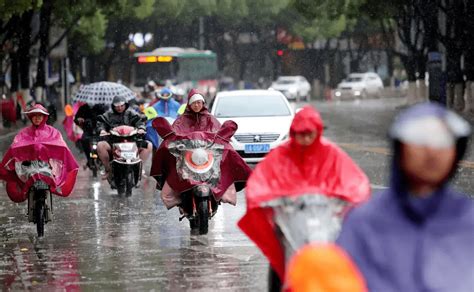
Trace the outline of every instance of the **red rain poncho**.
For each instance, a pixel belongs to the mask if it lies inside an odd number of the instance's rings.
[[[15,202],[22,202],[26,200],[28,191],[33,181],[29,180],[25,183],[20,180],[16,174],[15,169],[15,162],[38,160],[44,161],[50,163],[53,170],[53,178],[45,176],[41,178],[49,184],[53,193],[65,197],[70,194],[74,186],[78,169],[78,164],[64,141],[59,131],[53,127],[46,124],[47,117],[46,115],[41,124],[37,127],[32,125],[21,130],[15,137],[11,145],[5,154],[0,165],[0,179],[5,180],[7,193],[11,200]],[[46,112],[45,108],[37,103],[32,109],[40,109]]]
[[[181,134],[186,134],[192,132],[198,131],[209,132],[217,132],[221,126],[219,121],[212,115],[209,112],[205,105],[199,113],[196,113],[191,109],[189,104],[188,104],[184,113],[176,119],[172,126],[176,133]],[[200,94],[197,90],[193,89],[188,93],[188,101],[194,94]]]
[[[217,201],[223,200],[225,202],[235,204],[235,198],[228,201],[223,197],[227,190],[233,185],[235,185],[235,191],[239,191],[245,187],[245,183],[250,175],[251,171],[249,167],[232,147],[227,138],[222,138],[231,136],[236,130],[237,126],[234,122],[228,121],[219,128],[218,134],[209,132],[192,132],[185,134],[179,134],[174,132],[174,128],[170,127],[166,120],[158,118],[153,121],[153,125],[157,131],[164,139],[154,156],[150,173],[157,181],[157,188],[162,190],[162,197],[174,195],[179,196],[179,194],[188,190],[197,185],[203,184],[202,180],[182,179],[178,173],[177,166],[176,157],[169,152],[168,145],[173,142],[182,140],[214,142],[214,144],[223,146],[222,157],[218,166],[220,174],[218,181],[210,184],[211,189],[214,196]],[[169,194],[169,190],[165,189],[166,182],[176,194]],[[171,204],[166,207],[171,208]]]
[[[263,208],[261,204],[280,197],[294,197],[307,194],[322,194],[344,200],[353,203],[359,203],[367,199],[370,194],[370,184],[365,174],[352,160],[349,156],[333,143],[322,137],[323,129],[323,123],[319,113],[309,106],[308,106],[296,114],[290,129],[290,140],[269,153],[263,161],[259,163],[248,180],[246,188],[247,212],[238,223],[239,227],[250,237],[268,258],[272,266],[282,279],[284,279],[284,253],[274,233],[273,212],[270,208]],[[295,133],[309,132],[315,130],[318,134],[314,144],[305,147],[298,144],[294,137]]]

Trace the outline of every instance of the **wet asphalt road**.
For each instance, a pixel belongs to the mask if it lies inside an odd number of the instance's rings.
[[[260,252],[236,227],[236,223],[245,211],[244,193],[239,193],[237,206],[223,206],[212,220],[208,235],[202,236],[190,235],[187,220],[178,221],[179,213],[175,208],[167,212],[154,188],[154,180],[145,177],[140,188],[135,190],[132,198],[120,198],[106,183],[92,177],[88,171],[81,168],[74,193],[68,198],[54,198],[54,221],[46,225],[45,237],[37,240],[35,225],[26,222],[26,204],[15,204],[10,202],[2,185],[0,189],[0,282],[3,289],[12,291],[34,289],[53,291],[115,291],[119,290],[138,291],[265,291],[266,287],[267,262]],[[375,189],[386,187],[390,157],[388,146],[385,136],[386,130],[399,105],[404,104],[402,99],[385,99],[372,101],[332,103],[315,102],[328,127],[325,135],[342,146],[361,166],[367,173]],[[454,184],[462,190],[473,193],[472,181],[474,167],[472,146]],[[0,139],[0,151],[5,151],[12,137]]]

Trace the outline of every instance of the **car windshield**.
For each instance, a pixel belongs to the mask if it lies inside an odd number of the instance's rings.
[[[344,81],[349,82],[360,82],[362,81],[362,77],[349,77]]]
[[[281,85],[290,84],[296,83],[296,79],[279,79],[275,82],[278,84],[283,84]]]
[[[288,108],[287,104],[284,100],[284,97],[277,95],[268,95],[264,96],[252,95],[243,95],[239,96],[226,96],[219,98],[216,105],[215,116],[219,118],[240,117],[257,117],[280,116],[287,116],[291,115],[290,109]]]

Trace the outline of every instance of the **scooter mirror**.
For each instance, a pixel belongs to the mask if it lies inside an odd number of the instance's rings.
[[[234,135],[238,128],[238,125],[233,121],[229,120],[225,122],[224,122],[221,127],[217,133],[217,137],[218,136],[223,139],[228,140]]]
[[[166,137],[174,132],[170,124],[166,118],[160,117],[158,117],[154,119],[152,123],[153,128],[155,129],[160,137],[164,139]]]

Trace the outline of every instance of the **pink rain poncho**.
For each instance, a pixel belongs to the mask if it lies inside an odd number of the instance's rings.
[[[0,165],[0,179],[5,180],[7,193],[11,200],[15,202],[22,202],[26,200],[29,188],[33,184],[34,179],[23,181],[17,176],[14,165],[18,162],[37,160],[47,162],[50,166],[53,176],[40,176],[50,187],[51,192],[64,197],[68,196],[71,192],[75,183],[78,170],[78,164],[67,146],[58,130],[46,124],[47,117],[46,115],[39,127],[32,125],[21,130],[15,137],[11,145],[5,154]],[[36,104],[30,111],[38,111],[47,112],[43,106]],[[27,116],[31,119],[31,115]]]

